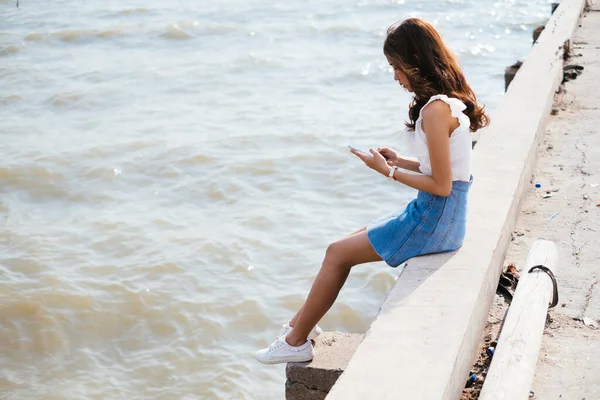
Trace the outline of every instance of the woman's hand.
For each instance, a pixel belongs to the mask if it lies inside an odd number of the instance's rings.
[[[389,166],[399,166],[398,163],[399,159],[398,155],[396,151],[390,148],[386,147],[379,147],[377,150],[383,157],[387,159],[387,162]]]
[[[351,150],[351,152],[361,159],[368,167],[386,176],[389,172],[389,166],[386,160],[383,155],[374,149],[369,149],[371,155],[365,154],[359,151]]]

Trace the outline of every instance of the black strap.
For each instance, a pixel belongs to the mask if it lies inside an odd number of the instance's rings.
[[[553,297],[552,301],[549,306],[549,308],[551,308],[555,307],[558,303],[559,299],[558,290],[556,279],[553,273],[550,269],[543,265],[537,265],[533,267],[527,272],[531,273],[536,270],[540,270],[546,273],[550,278],[552,282],[553,286]]]

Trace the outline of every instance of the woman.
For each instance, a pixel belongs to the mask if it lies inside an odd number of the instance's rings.
[[[275,341],[267,348],[257,352],[256,357],[262,363],[304,362],[313,359],[313,348],[311,340],[321,332],[316,324],[332,306],[352,267],[359,264],[384,260],[390,267],[396,267],[412,257],[455,250],[461,246],[465,235],[468,191],[471,185],[471,133],[487,125],[488,119],[482,107],[477,104],[476,96],[466,81],[457,61],[432,25],[418,18],[412,18],[389,28],[383,49],[386,57],[394,72],[394,79],[414,96],[409,108],[407,132],[416,161],[400,157],[390,148],[371,149],[369,154],[350,150],[370,168],[389,178],[418,190],[417,198],[411,201],[401,213],[375,222],[332,244],[328,248],[322,265],[304,305],[282,330]],[[416,175],[404,172],[400,169],[421,173]]]

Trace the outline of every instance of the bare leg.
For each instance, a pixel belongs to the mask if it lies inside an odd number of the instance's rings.
[[[298,319],[301,314],[304,307],[304,304],[295,315],[289,322],[290,326],[294,327],[296,324]],[[347,237],[348,238],[355,235],[363,232],[366,231],[366,226],[349,234]]]
[[[330,308],[337,297],[349,273],[352,266],[368,262],[381,261],[380,257],[374,250],[369,242],[365,231],[358,232],[330,245],[327,250],[321,269],[316,278],[306,301],[296,321],[292,321],[294,328],[288,335],[286,339],[291,346],[299,346],[305,343],[308,335],[311,330]]]
[[[304,304],[300,309],[290,321],[289,323],[292,327],[296,325],[298,319],[302,312],[304,308]]]
[[[365,226],[361,228],[360,229],[353,232],[346,237],[349,237],[359,233],[366,231],[367,226]]]

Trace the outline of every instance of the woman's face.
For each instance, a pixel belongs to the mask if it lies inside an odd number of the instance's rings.
[[[398,81],[401,86],[405,89],[410,92],[412,92],[412,87],[411,89],[410,84],[406,75],[399,69],[393,65],[392,60],[386,57],[389,63],[392,67],[394,72],[394,80]]]

